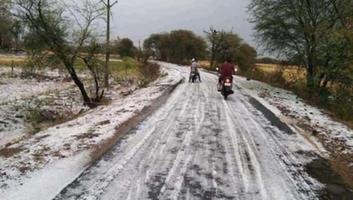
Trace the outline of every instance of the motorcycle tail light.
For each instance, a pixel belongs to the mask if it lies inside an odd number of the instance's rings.
[[[230,80],[228,79],[226,79],[226,83],[230,83]]]

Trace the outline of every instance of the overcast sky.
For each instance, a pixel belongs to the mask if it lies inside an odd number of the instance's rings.
[[[201,34],[211,26],[213,26],[218,29],[232,30],[240,35],[248,43],[255,45],[252,37],[253,33],[251,24],[248,22],[249,16],[247,12],[247,7],[251,0],[119,0],[119,3],[113,8],[112,29],[113,36],[125,37],[129,37],[137,44],[139,40],[142,42],[152,33],[164,32],[176,29],[188,29],[193,31],[198,34]]]

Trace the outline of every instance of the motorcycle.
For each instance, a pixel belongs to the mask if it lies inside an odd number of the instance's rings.
[[[195,83],[198,77],[198,74],[195,72],[191,72],[190,74],[190,78],[189,82],[192,81],[190,82]]]
[[[233,94],[235,92],[232,89],[232,78],[228,77],[225,77],[225,79],[224,77],[222,81],[221,79],[221,88],[219,88],[219,89],[225,100],[227,99],[229,95]]]
[[[222,79],[219,70],[219,68],[216,68],[216,69],[218,73],[217,73],[219,77],[219,82],[217,86],[218,91],[222,94],[225,100],[227,100],[228,96],[232,94],[234,94],[234,92],[232,88],[233,84],[233,77],[223,77]],[[234,70],[237,71],[237,69]]]

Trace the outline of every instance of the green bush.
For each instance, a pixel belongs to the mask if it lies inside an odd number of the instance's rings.
[[[157,64],[146,63],[146,64],[140,66],[140,73],[142,78],[141,79],[139,85],[141,87],[145,87],[151,82],[155,80],[159,77],[160,74],[159,67]]]
[[[130,57],[126,57],[119,61],[114,61],[111,66],[111,70],[113,79],[117,82],[123,84],[130,84],[128,85],[134,84],[138,85],[140,87],[146,87],[149,83],[159,77],[159,69],[158,65],[149,63],[141,63],[137,61],[137,60]]]
[[[40,131],[41,129],[41,124],[47,121],[48,120],[45,115],[43,115],[42,111],[39,109],[33,108],[28,110],[27,109],[25,116],[26,120],[31,124],[32,128],[32,134],[34,134]]]
[[[331,110],[332,110],[336,111],[337,115],[344,120],[353,120],[353,94],[351,89],[340,89],[336,94],[333,99],[333,104],[332,102]]]

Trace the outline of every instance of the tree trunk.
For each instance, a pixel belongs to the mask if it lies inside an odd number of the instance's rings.
[[[213,68],[215,59],[215,44],[214,43],[216,42],[212,41],[211,53],[210,66],[211,70]]]
[[[212,52],[210,64],[210,68],[213,69],[214,65],[215,58],[215,54],[216,53]]]
[[[311,89],[315,88],[314,87],[314,66],[312,62],[309,62],[307,68],[307,87]]]
[[[80,79],[78,78],[75,72],[73,73],[70,72],[71,77],[76,85],[78,86],[83,98],[85,105],[86,105],[92,108],[93,107],[95,106],[92,106],[92,102],[87,93],[85,89],[84,85]]]
[[[307,87],[310,89],[314,89],[315,85],[315,64],[314,60],[315,60],[314,52],[314,48],[312,46],[307,48],[307,81]]]
[[[85,88],[83,83],[77,75],[77,74],[74,68],[74,64],[73,62],[69,62],[66,57],[62,52],[58,52],[57,55],[61,55],[59,57],[63,62],[65,67],[69,73],[72,79],[80,91],[85,105],[89,106],[90,108],[94,108],[95,106],[95,104],[94,106],[91,99],[88,95]]]
[[[0,35],[0,48],[3,48],[4,44],[3,46],[3,38],[1,34]]]

